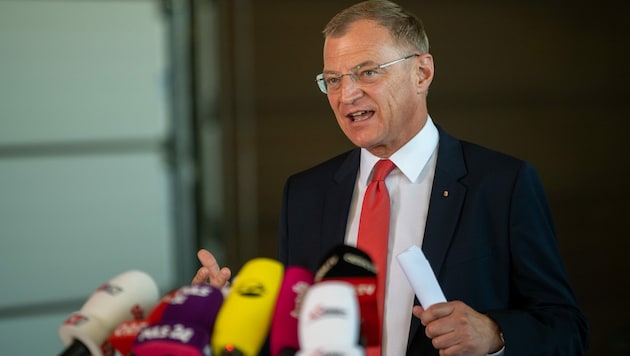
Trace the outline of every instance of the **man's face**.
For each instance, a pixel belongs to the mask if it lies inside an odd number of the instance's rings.
[[[433,63],[430,54],[423,54],[379,70],[378,79],[373,83],[360,83],[351,76],[341,76],[341,86],[336,90],[328,90],[328,99],[340,127],[346,136],[357,146],[368,149],[372,153],[380,157],[388,157],[412,138],[423,126],[427,119],[426,104],[426,94],[433,75]],[[361,20],[352,24],[347,33],[340,37],[328,37],[324,45],[324,74],[336,76],[353,72],[358,64],[363,68],[374,68],[381,64],[395,60],[417,52],[413,49],[405,49],[395,44],[387,29],[370,20]]]

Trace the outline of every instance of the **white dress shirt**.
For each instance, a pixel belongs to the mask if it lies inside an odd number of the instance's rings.
[[[436,166],[439,135],[437,128],[429,115],[426,123],[419,133],[388,158],[395,163],[396,167],[385,180],[390,196],[390,226],[388,248],[388,262],[386,287],[382,354],[394,356],[405,355],[407,346],[413,306],[414,293],[395,257],[413,245],[422,246],[433,180]],[[346,241],[348,245],[356,246],[361,209],[364,194],[371,179],[373,167],[380,158],[373,155],[363,148],[361,154],[360,169],[353,194],[347,226]],[[489,356],[500,356],[504,354],[504,348]]]
[[[397,166],[385,180],[389,192],[391,205],[391,213],[388,249],[388,262],[386,286],[384,321],[382,355],[404,355],[406,351],[414,297],[414,293],[403,272],[394,257],[413,245],[421,246],[423,238],[437,156],[439,136],[437,129],[429,116],[427,122],[418,134],[389,158]],[[361,154],[360,169],[355,186],[347,226],[346,243],[356,247],[361,208],[364,194],[370,181],[373,167],[380,158],[373,155],[363,148]]]

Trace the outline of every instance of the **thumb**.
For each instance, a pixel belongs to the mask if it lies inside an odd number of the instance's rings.
[[[412,308],[412,314],[416,317],[420,319],[421,319],[421,315],[424,313],[424,309],[421,306],[417,305]]]

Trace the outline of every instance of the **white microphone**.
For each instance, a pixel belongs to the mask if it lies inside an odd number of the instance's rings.
[[[308,351],[298,351],[294,356],[364,356],[365,352],[363,348],[357,345],[353,346],[339,347],[321,347],[317,349]]]
[[[101,347],[113,330],[123,321],[133,318],[144,318],[146,313],[152,309],[157,303],[159,296],[157,285],[149,275],[140,271],[132,270],[120,274],[96,289],[79,311],[72,314],[60,327],[58,331],[61,340],[66,348],[60,355],[84,355],[101,356],[105,354]]]
[[[298,320],[298,333],[300,348],[300,355],[312,355],[325,350],[353,350],[358,347],[360,322],[358,302],[354,287],[347,282],[335,281],[322,281],[311,286],[304,297]]]

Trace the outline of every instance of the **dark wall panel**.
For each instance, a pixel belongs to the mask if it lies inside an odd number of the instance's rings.
[[[628,73],[627,59],[629,7],[623,1],[596,2],[400,1],[421,17],[427,28],[436,65],[436,74],[429,99],[429,110],[435,121],[456,136],[529,160],[538,168],[546,187],[556,220],[560,248],[579,299],[592,323],[592,346],[589,355],[614,354],[628,345],[630,317],[626,304],[630,295],[625,287],[630,265],[625,255],[629,247],[627,230],[622,225],[628,211],[629,185],[622,181],[630,170],[625,128],[629,113],[626,104]],[[288,175],[313,165],[352,146],[339,131],[325,96],[315,87],[314,76],[322,67],[321,52],[323,41],[320,31],[333,13],[354,2],[346,1],[275,1],[252,2],[253,72],[258,167],[259,231],[262,255],[275,256],[277,223],[282,185]]]

